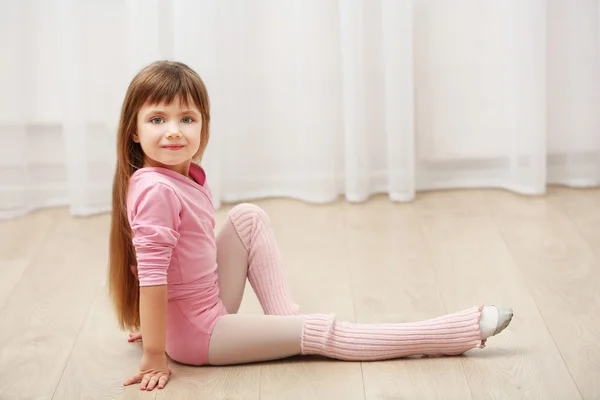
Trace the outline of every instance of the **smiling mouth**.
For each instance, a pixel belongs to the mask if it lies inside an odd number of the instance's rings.
[[[170,150],[178,150],[184,147],[183,145],[168,145],[166,146],[161,146],[165,149]]]

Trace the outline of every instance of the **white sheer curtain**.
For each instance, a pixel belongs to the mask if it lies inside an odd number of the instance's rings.
[[[10,218],[44,206],[68,205],[75,216],[109,211],[118,111],[128,82],[142,66],[160,58],[184,61],[198,71],[209,87],[213,108],[212,138],[204,161],[217,203],[271,196],[289,196],[312,202],[328,202],[342,194],[349,201],[363,201],[374,193],[387,193],[393,201],[410,201],[417,190],[438,188],[497,187],[526,194],[543,194],[548,183],[582,186],[600,185],[600,8],[598,0],[508,0],[485,2],[477,0],[252,0],[83,0],[23,0],[3,3],[3,21],[0,28],[4,56],[0,65],[0,218]]]

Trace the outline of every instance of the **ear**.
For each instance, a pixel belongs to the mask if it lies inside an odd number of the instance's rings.
[[[134,132],[133,137],[133,141],[136,143],[140,143],[139,137],[136,132],[135,134]]]

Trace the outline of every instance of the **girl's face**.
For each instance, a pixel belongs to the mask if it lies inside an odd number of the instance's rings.
[[[140,144],[144,153],[144,167],[160,167],[167,168],[187,176],[192,158],[199,152],[202,123],[201,112],[190,102],[186,108],[177,99],[169,104],[163,103],[154,105],[146,104],[139,110],[137,120],[137,132],[134,136],[134,141]]]

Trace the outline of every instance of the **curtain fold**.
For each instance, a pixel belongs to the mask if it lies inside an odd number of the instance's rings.
[[[386,193],[392,201],[411,201],[419,190],[455,188],[502,188],[524,194],[543,194],[549,183],[583,187],[600,186],[600,0],[508,0],[500,2],[415,0],[257,0],[250,2],[239,0],[115,0],[108,2],[84,2],[73,0],[28,0],[6,3],[0,39],[7,55],[0,65],[0,218],[12,218],[42,207],[67,205],[75,216],[110,211],[117,124],[124,94],[133,74],[155,59],[181,60],[195,69],[207,84],[212,104],[211,139],[204,160],[216,204],[268,197],[291,197],[320,204],[341,197],[353,202],[363,201],[376,193]]]

